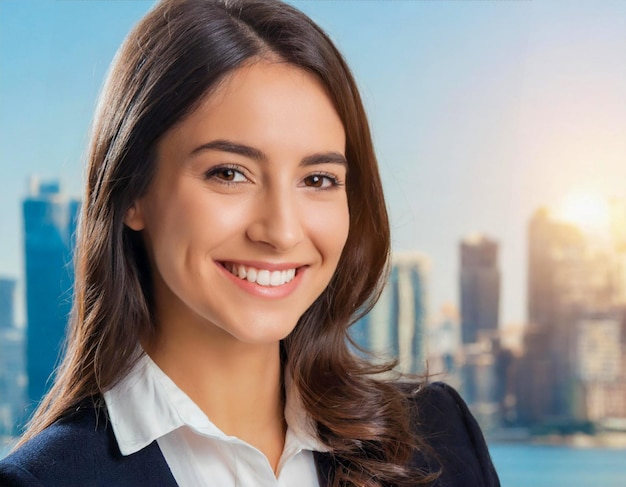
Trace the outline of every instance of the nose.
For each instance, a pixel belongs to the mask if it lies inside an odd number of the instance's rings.
[[[302,217],[297,197],[294,191],[284,189],[278,190],[266,190],[258,201],[254,210],[254,215],[247,229],[247,235],[250,240],[266,244],[280,252],[286,252],[297,246],[304,239],[304,233]]]

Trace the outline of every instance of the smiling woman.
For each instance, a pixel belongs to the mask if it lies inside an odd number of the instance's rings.
[[[396,382],[380,377],[395,364],[373,366],[351,352],[347,328],[373,305],[384,281],[390,239],[386,208],[365,113],[349,68],[325,34],[300,12],[275,0],[164,0],[138,24],[120,50],[106,84],[95,120],[77,253],[74,307],[66,355],[53,387],[40,406],[18,448],[0,464],[2,486],[134,485],[401,486],[433,484],[444,486],[496,486],[498,481],[481,433],[461,398],[448,386]]]
[[[349,219],[346,190],[345,133],[340,119],[323,86],[313,75],[291,65],[270,59],[251,63],[234,71],[196,110],[163,136],[156,146],[156,172],[147,192],[133,203],[124,222],[131,228],[143,232],[154,277],[155,312],[159,318],[158,345],[148,348],[151,357],[179,364],[197,340],[190,335],[191,344],[177,343],[175,351],[167,348],[183,327],[198,326],[211,346],[224,351],[231,339],[251,344],[262,343],[274,347],[291,332],[298,320],[327,286],[335,270],[348,235]]]

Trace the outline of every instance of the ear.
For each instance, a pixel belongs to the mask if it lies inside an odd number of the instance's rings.
[[[135,201],[131,207],[127,211],[124,218],[124,224],[132,230],[139,231],[144,229],[145,225],[141,208],[138,201]]]

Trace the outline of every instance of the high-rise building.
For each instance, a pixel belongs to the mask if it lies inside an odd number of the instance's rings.
[[[555,367],[555,359],[552,353],[552,337],[549,333],[534,326],[529,326],[524,335],[523,346],[524,353],[519,359],[515,381],[515,391],[518,423],[529,425],[546,422],[557,415],[558,409],[556,402],[557,396],[554,387],[559,380]]]
[[[428,358],[429,372],[433,374],[445,374],[445,381],[455,387],[459,388],[459,381],[457,367],[457,359],[456,355],[460,344],[460,320],[457,308],[453,305],[448,303],[442,306],[438,314],[429,320],[427,341],[428,347]]]
[[[577,323],[576,349],[576,372],[578,398],[576,411],[579,418],[602,424],[617,419],[623,422],[626,418],[626,379],[624,363],[624,340],[622,336],[622,323],[620,317],[608,314],[597,316],[582,320]]]
[[[410,373],[417,373],[423,371],[425,364],[425,328],[427,313],[426,299],[427,301],[426,287],[427,261],[420,253],[398,253],[392,255],[392,266],[389,279],[378,302],[371,312],[354,325],[351,334],[358,345],[378,355],[397,358],[399,362],[399,370]]]
[[[19,434],[19,428],[25,419],[25,395],[26,377],[24,363],[24,333],[22,328],[14,327],[0,330],[0,436],[6,435],[11,436]]]
[[[499,339],[500,272],[498,264],[498,243],[477,233],[462,240],[459,247],[460,259],[459,286],[461,309],[461,338],[462,346],[458,355],[461,380],[460,387],[464,398],[484,428],[491,429],[502,421],[502,406],[505,388],[505,372],[508,367]]]
[[[626,412],[626,377],[621,359],[626,347],[623,336],[626,325],[626,303],[620,255],[623,251],[623,242],[626,226],[626,208],[613,202],[613,249],[609,251],[596,249],[591,235],[587,236],[576,226],[554,220],[545,209],[539,210],[532,216],[528,229],[528,311],[529,325],[525,335],[523,356],[520,360],[517,397],[518,417],[524,423],[544,423],[585,420],[597,421],[604,413],[622,417]]]
[[[464,344],[461,348],[459,353],[460,371],[460,390],[463,397],[481,425],[485,430],[490,430],[501,424],[504,420],[506,396],[509,388],[509,373],[513,358],[512,353],[501,346],[499,331],[488,334],[480,334],[478,342]]]
[[[79,203],[61,192],[60,186],[58,182],[42,183],[32,180],[30,187],[30,193],[23,202],[25,258],[27,329],[26,350],[26,365],[28,380],[28,398],[32,405],[38,402],[47,390],[50,384],[49,379],[57,364],[71,306],[73,270],[72,255],[74,244],[74,235]]]
[[[0,278],[0,330],[9,329],[14,327],[14,309],[15,279]]]
[[[543,422],[575,420],[583,416],[581,404],[584,400],[579,393],[577,372],[580,356],[579,337],[592,337],[596,335],[579,330],[578,323],[603,313],[612,312],[616,296],[611,256],[594,248],[590,243],[589,237],[574,225],[554,220],[544,208],[533,214],[528,229],[528,327],[524,355],[520,369],[527,371],[529,383],[524,385],[518,394],[519,416],[528,422]]]
[[[16,327],[14,321],[15,283],[13,279],[1,278],[0,283],[0,436],[18,434],[18,423],[22,416],[24,404],[24,394],[25,378],[24,363],[23,330]]]
[[[594,298],[601,295],[597,278],[590,278],[598,273],[598,266],[592,262],[585,236],[576,226],[552,219],[547,209],[541,208],[533,214],[528,227],[528,329],[526,333],[524,355],[521,361],[518,394],[518,413],[521,421],[529,423],[571,420],[575,415],[573,408],[575,346],[576,322],[592,310]]]
[[[613,253],[612,274],[613,287],[615,291],[614,301],[617,306],[626,307],[626,199],[612,199],[610,202],[610,220],[614,254]]]
[[[500,284],[500,273],[498,265],[498,244],[494,241],[480,235],[465,238],[460,245],[460,284],[461,318],[461,335],[463,344],[477,343],[480,334],[491,335],[497,332],[499,320]]]
[[[563,306],[573,303],[581,298],[579,291],[584,280],[584,263],[587,250],[586,239],[580,230],[575,226],[552,219],[547,209],[541,207],[531,218],[528,228],[528,284],[527,288],[528,322],[540,329],[552,331],[558,326]]]

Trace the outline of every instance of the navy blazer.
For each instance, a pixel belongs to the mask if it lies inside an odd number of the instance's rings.
[[[56,422],[0,462],[0,487],[178,487],[156,442],[129,456],[122,456],[103,408],[94,409],[90,404]],[[430,472],[442,471],[434,487],[496,487],[500,485],[483,436],[477,423],[456,391],[443,383],[433,383],[421,389],[414,397],[417,412],[413,422],[417,432],[432,448],[435,455],[428,457],[417,453],[411,461],[414,466]],[[314,452],[320,486],[327,486],[335,465],[331,454]]]

